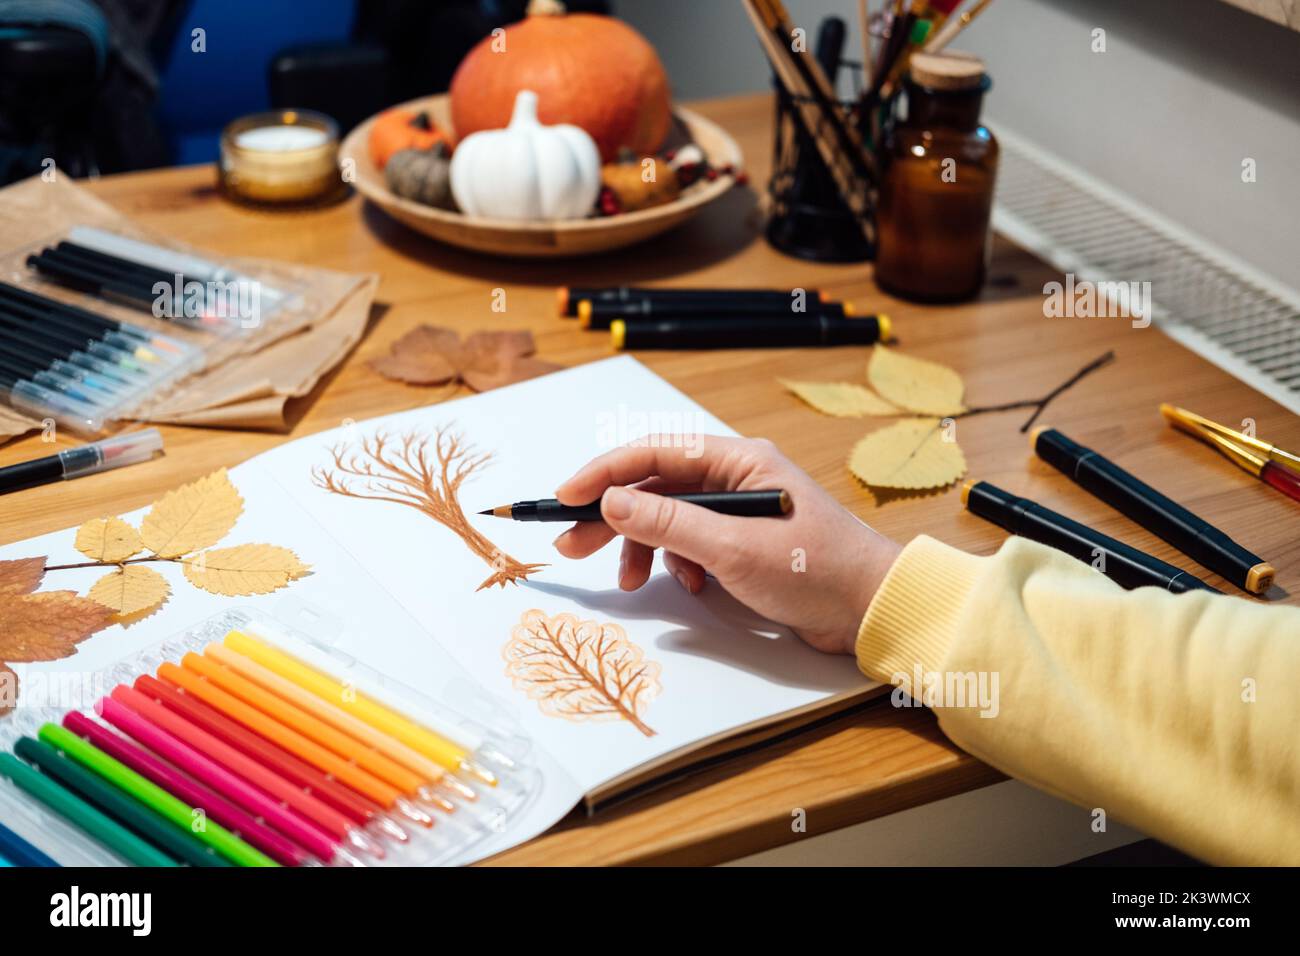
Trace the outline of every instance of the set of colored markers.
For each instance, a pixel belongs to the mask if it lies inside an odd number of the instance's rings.
[[[832,300],[818,290],[662,288],[561,288],[556,291],[560,316],[574,318],[586,329],[609,330],[614,349],[693,349],[821,347],[843,345],[868,345],[891,340],[891,324],[888,315],[856,316],[851,304]]]
[[[430,710],[356,673],[330,654],[305,642],[253,633],[246,623],[217,641],[194,637],[162,648],[178,659],[141,658],[141,673],[119,684],[85,711],[68,712],[56,721],[18,713],[8,752],[0,752],[0,772],[22,796],[21,804],[0,785],[0,858],[17,865],[58,865],[53,830],[29,819],[34,806],[78,830],[83,850],[65,844],[67,860],[84,860],[87,837],[118,862],[144,866],[359,866],[427,864],[448,861],[501,826],[534,787],[518,743],[502,747],[489,730]],[[24,804],[27,837],[17,811]]]

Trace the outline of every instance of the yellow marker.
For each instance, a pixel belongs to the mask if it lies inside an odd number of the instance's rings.
[[[615,350],[622,350],[624,346],[626,334],[626,324],[624,320],[620,319],[616,319],[611,322],[610,328],[612,345]]]
[[[577,310],[577,317],[580,323],[584,327],[589,327],[591,323],[593,308],[590,300],[582,300],[578,303]]]
[[[467,759],[468,753],[465,749],[415,723],[336,680],[323,674],[285,653],[241,632],[231,631],[223,641],[232,650],[254,661],[362,720],[448,769],[468,771],[482,777],[484,772]]]
[[[886,313],[878,313],[877,318],[879,333],[879,341],[883,343],[892,341],[892,321]]]

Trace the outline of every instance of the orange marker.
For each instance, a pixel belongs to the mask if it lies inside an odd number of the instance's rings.
[[[311,740],[412,796],[425,782],[420,776],[345,733],[340,732],[306,711],[257,685],[218,660],[207,650],[201,660],[210,666],[199,672],[224,689]]]
[[[204,650],[206,655],[334,728],[379,751],[419,775],[424,782],[435,783],[445,776],[447,770],[391,737],[249,658],[221,644],[211,644]]]
[[[191,652],[185,655],[181,668],[172,667],[164,674],[165,663],[158,673],[255,732],[386,808],[391,809],[402,794],[400,790],[344,759],[252,706],[228,693],[212,694],[211,690],[224,690],[203,671],[222,671],[219,666]]]

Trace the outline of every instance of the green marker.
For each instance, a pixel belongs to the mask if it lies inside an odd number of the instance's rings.
[[[14,743],[14,752],[21,758],[167,853],[192,866],[230,866],[229,862],[218,856],[184,830],[179,829],[151,809],[117,788],[100,776],[73,761],[49,744],[30,737],[22,737]]]
[[[18,787],[56,813],[64,817],[103,845],[129,862],[138,866],[173,867],[180,865],[177,861],[140,838],[55,782],[9,753],[0,752],[0,775],[7,777]]]
[[[194,818],[193,808],[76,734],[57,724],[47,723],[38,730],[40,739],[96,773],[147,807],[173,829],[179,827],[184,836],[207,845],[221,855],[214,864],[210,853],[206,865],[226,865],[226,860],[241,866],[274,867],[277,863],[214,821],[207,819],[202,829],[195,833],[191,825]]]

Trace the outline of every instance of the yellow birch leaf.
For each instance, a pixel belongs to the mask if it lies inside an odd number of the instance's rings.
[[[966,410],[963,404],[964,386],[962,378],[957,372],[943,365],[911,357],[882,346],[876,346],[868,364],[867,379],[881,396],[903,409],[925,415],[944,417],[958,414]]]
[[[780,384],[817,411],[830,416],[851,418],[875,416],[886,416],[899,414],[900,410],[866,387],[857,384],[837,382],[808,382],[779,379]]]
[[[104,517],[88,521],[78,529],[74,544],[77,550],[90,559],[110,563],[119,563],[139,553],[143,547],[140,535],[130,524],[116,517]]]
[[[854,446],[849,457],[849,469],[858,479],[870,486],[917,490],[941,487],[957,480],[966,472],[966,461],[958,444],[949,438],[939,419],[931,418],[913,418],[893,423],[867,435]]]
[[[224,596],[243,596],[270,593],[307,574],[311,567],[302,563],[293,551],[279,546],[260,544],[247,544],[234,547],[206,551],[184,562],[183,570],[187,579],[196,586],[208,592]]]
[[[142,522],[140,534],[145,546],[157,556],[171,558],[180,557],[216,544],[229,532],[242,512],[243,500],[229,480],[225,468],[172,491],[156,502]]]
[[[157,609],[169,597],[170,587],[166,579],[156,571],[139,565],[131,565],[113,571],[101,578],[89,590],[87,597],[114,610],[121,617],[143,616]]]

